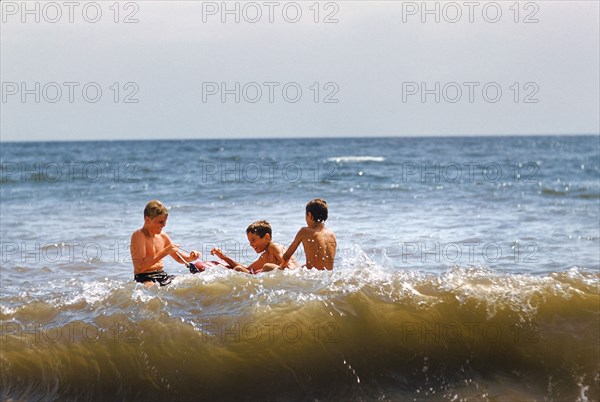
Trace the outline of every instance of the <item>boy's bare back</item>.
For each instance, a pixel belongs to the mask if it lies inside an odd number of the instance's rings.
[[[323,226],[315,228],[304,227],[299,230],[297,237],[303,246],[306,257],[306,267],[311,268],[332,270],[334,266],[334,262],[337,246],[336,236],[334,232]]]
[[[308,202],[306,206],[306,213],[305,217],[307,225],[299,230],[290,246],[283,256],[283,261],[281,268],[285,267],[292,256],[300,244],[302,244],[306,255],[306,268],[311,268],[333,270],[337,244],[336,237],[334,232],[325,227],[325,222],[328,216],[328,208],[327,203],[323,199],[317,198]]]

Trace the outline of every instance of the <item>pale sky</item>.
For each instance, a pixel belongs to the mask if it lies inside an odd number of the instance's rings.
[[[41,140],[72,140],[377,136],[566,134],[599,134],[599,1],[498,1],[494,2],[326,1],[202,2],[198,1],[72,2],[2,2],[0,137],[2,141]]]

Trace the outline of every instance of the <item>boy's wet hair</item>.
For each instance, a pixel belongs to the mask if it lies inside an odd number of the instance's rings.
[[[144,217],[148,217],[151,219],[153,219],[158,216],[163,215],[168,216],[168,211],[167,209],[160,201],[156,200],[151,200],[146,206],[144,210]]]
[[[265,235],[268,234],[272,237],[272,230],[271,226],[267,221],[263,220],[259,221],[257,221],[253,223],[247,227],[246,232],[247,234],[251,233],[256,234],[261,238],[264,238]]]
[[[326,201],[320,198],[316,198],[308,202],[306,206],[306,213],[310,213],[314,219],[318,222],[325,222],[328,217],[328,207]]]

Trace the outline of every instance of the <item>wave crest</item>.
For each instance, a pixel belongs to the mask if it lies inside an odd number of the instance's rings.
[[[600,389],[595,373],[599,372],[599,274],[575,267],[545,276],[518,275],[471,267],[455,267],[438,275],[396,269],[373,262],[359,247],[342,257],[336,271],[294,270],[251,276],[222,269],[177,277],[170,286],[146,288],[131,282],[55,283],[51,286],[80,289],[49,302],[11,299],[11,308],[2,308],[1,394],[4,399],[70,398],[99,399],[240,399],[239,389],[244,389],[244,399],[285,399],[291,389],[302,389],[303,398],[334,399],[480,398],[488,391],[507,398],[544,399],[576,399],[580,394],[598,400]],[[51,313],[51,323],[39,311]],[[530,385],[525,391],[522,385],[525,380]],[[117,389],[108,384],[121,384]]]

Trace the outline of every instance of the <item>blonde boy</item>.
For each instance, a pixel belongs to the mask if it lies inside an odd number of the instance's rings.
[[[134,269],[134,278],[136,282],[144,283],[147,287],[155,283],[159,283],[161,287],[169,284],[175,276],[167,275],[163,270],[164,265],[163,258],[169,255],[176,261],[183,264],[186,264],[199,258],[200,253],[196,251],[191,251],[189,255],[179,250],[179,246],[173,243],[167,234],[162,230],[166,225],[168,217],[168,212],[166,208],[160,201],[152,200],[146,206],[144,210],[144,224],[142,228],[137,230],[132,234],[131,239],[130,251]]]

